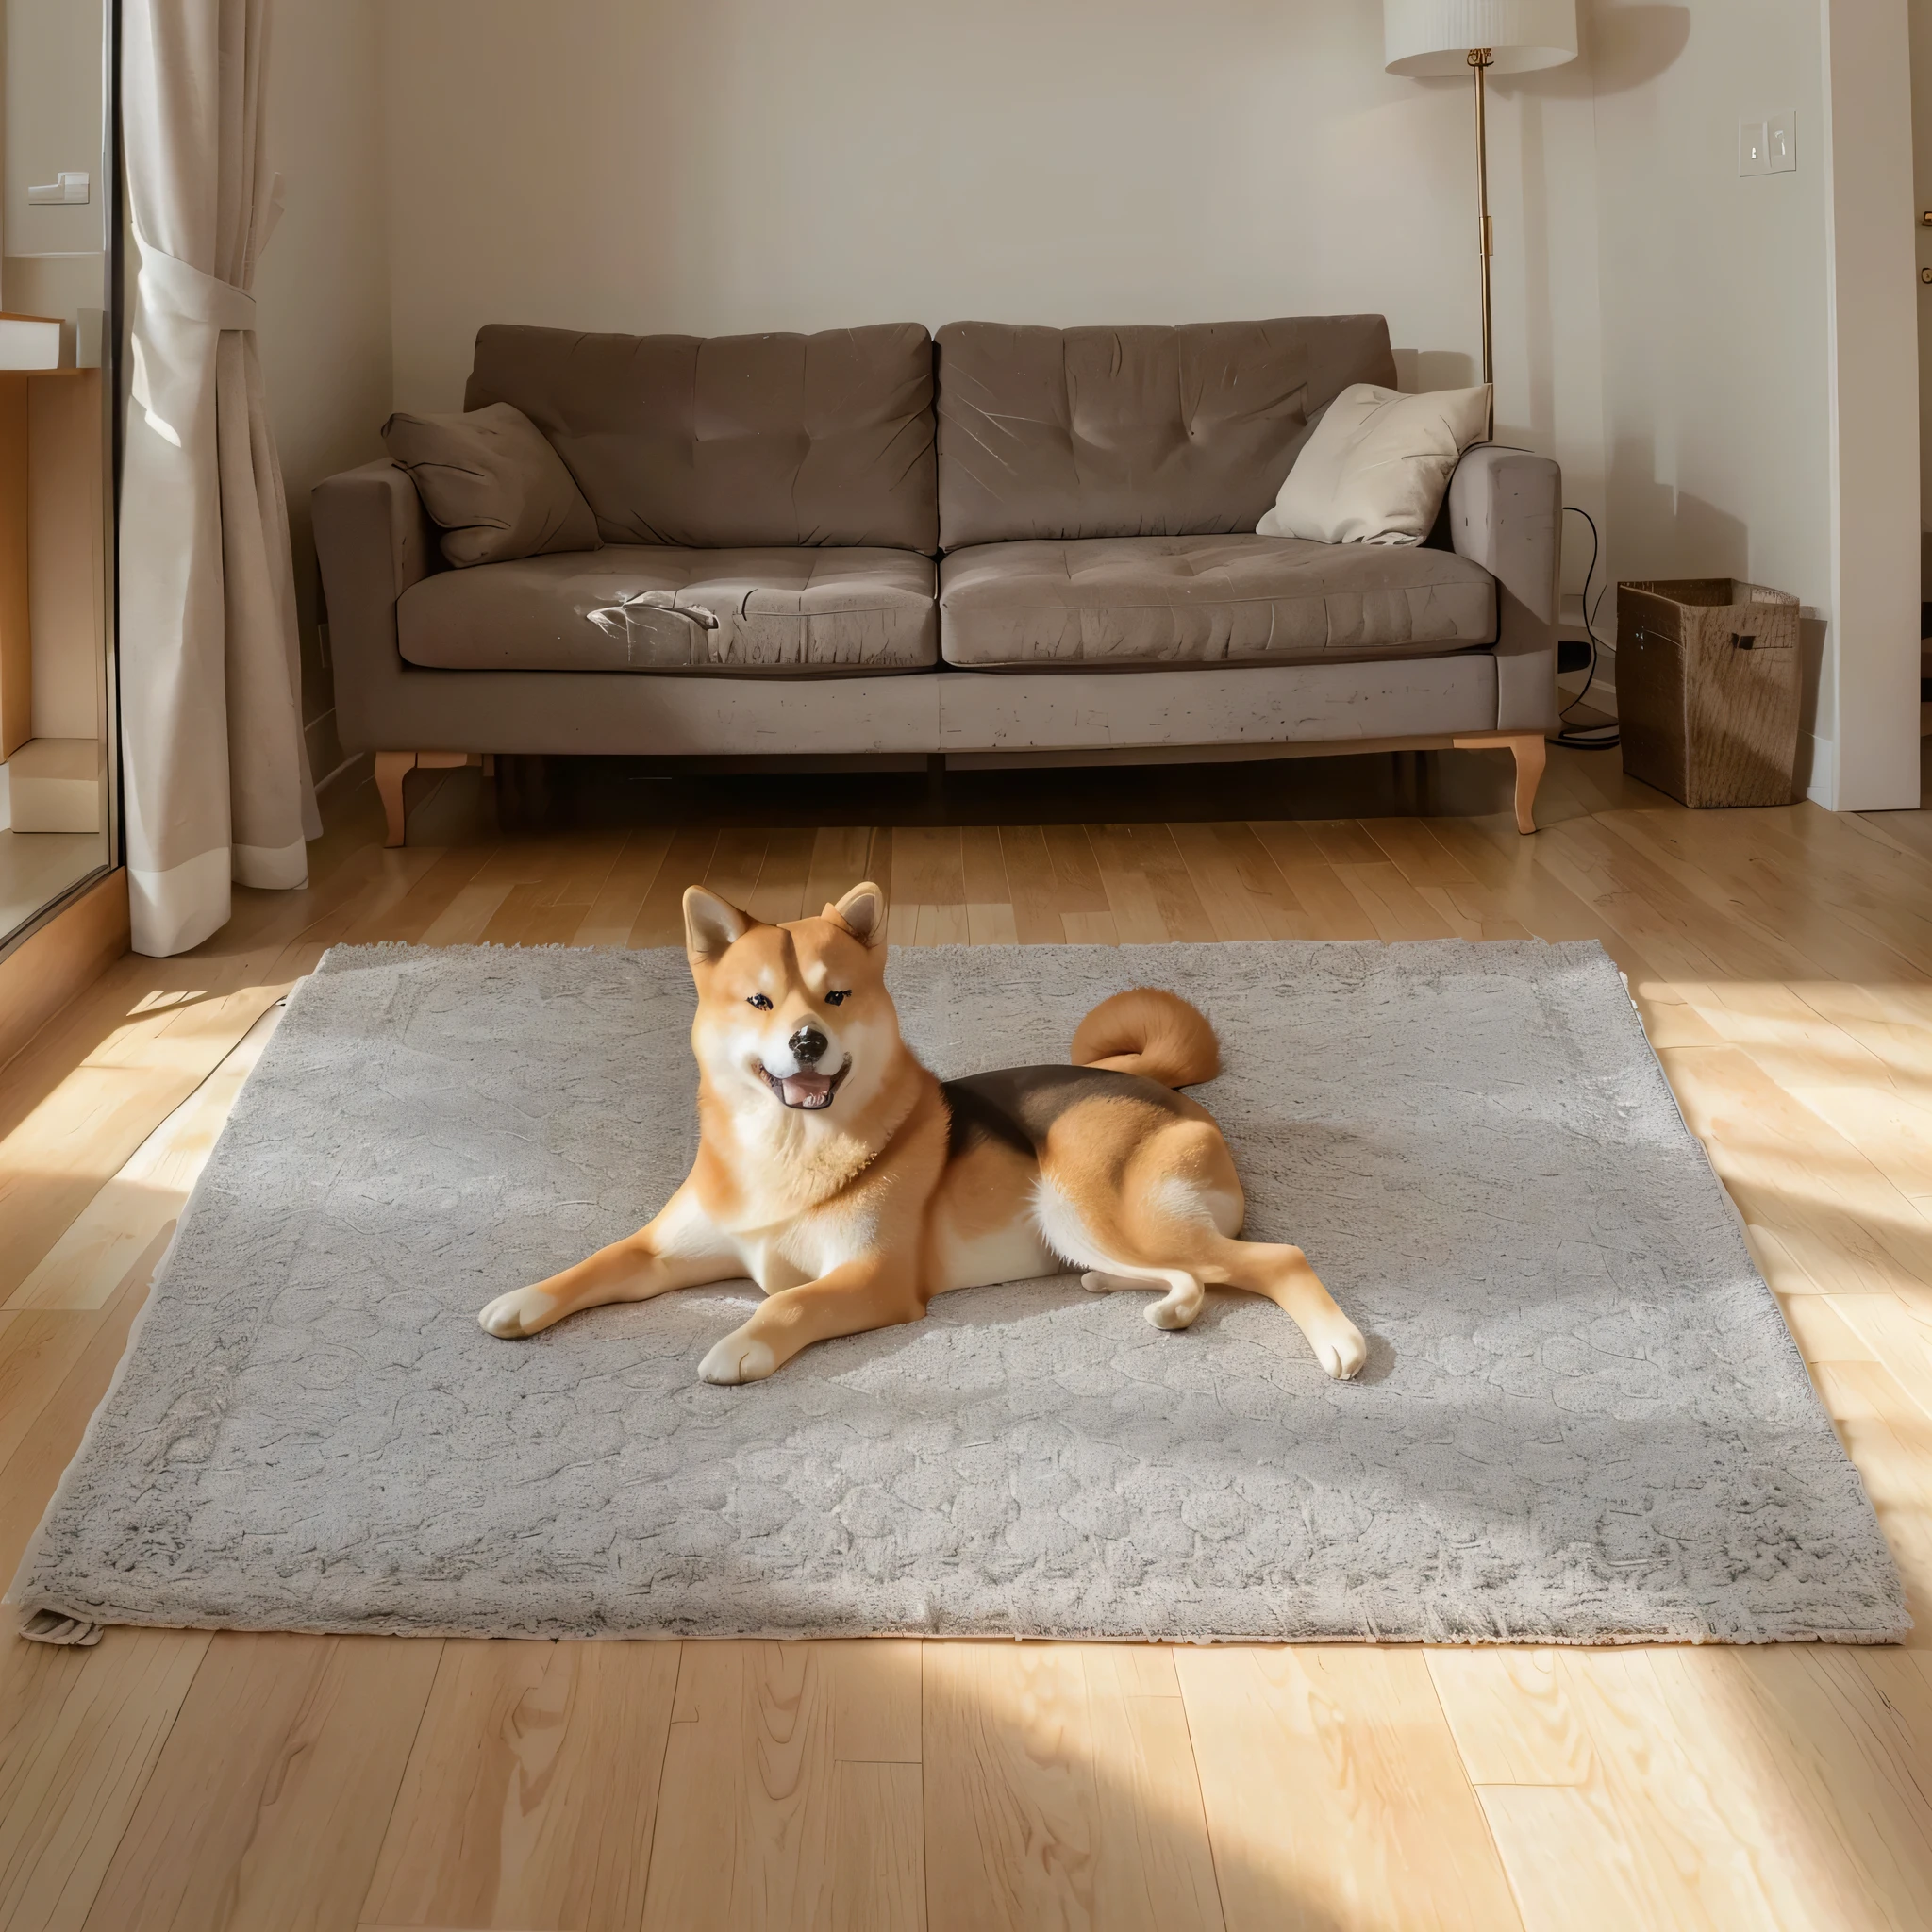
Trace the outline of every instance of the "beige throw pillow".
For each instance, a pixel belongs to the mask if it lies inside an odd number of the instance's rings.
[[[1257,525],[1257,535],[1303,538],[1330,543],[1413,544],[1426,537],[1436,522],[1451,475],[1465,449],[1487,437],[1488,386],[1408,395],[1365,383],[1343,390],[1333,401],[1303,447],[1272,508]]]
[[[410,474],[428,515],[442,529],[441,549],[450,565],[463,567],[562,551],[594,550],[603,547],[594,516],[568,468],[536,425],[514,406],[501,403],[463,414],[416,415],[398,411],[384,425],[382,435],[391,459]]]

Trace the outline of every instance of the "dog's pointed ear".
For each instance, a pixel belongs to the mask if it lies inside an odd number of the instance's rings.
[[[688,953],[696,959],[716,960],[756,923],[747,914],[703,887],[694,885],[686,890],[683,900]]]
[[[836,903],[825,908],[824,916],[841,924],[864,944],[874,946],[884,942],[887,924],[887,906],[884,891],[876,883],[867,881],[853,888]]]

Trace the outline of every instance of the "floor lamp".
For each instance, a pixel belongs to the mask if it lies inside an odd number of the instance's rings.
[[[1575,0],[1385,0],[1385,64],[1389,72],[1424,77],[1448,76],[1468,70],[1474,77],[1481,277],[1482,381],[1493,386],[1491,267],[1493,246],[1487,181],[1486,120],[1486,78],[1489,72],[1520,73],[1562,64],[1577,56]]]

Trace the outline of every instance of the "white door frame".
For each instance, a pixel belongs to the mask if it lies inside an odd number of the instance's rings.
[[[1821,0],[1823,28],[1829,391],[1831,629],[1824,672],[1833,691],[1834,744],[1829,772],[1815,776],[1812,797],[1838,811],[1914,808],[1920,803],[1919,675],[1921,573],[1917,282],[1908,0]]]

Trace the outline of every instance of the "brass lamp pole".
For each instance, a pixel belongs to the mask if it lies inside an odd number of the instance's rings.
[[[1481,269],[1482,380],[1491,387],[1491,425],[1493,429],[1494,351],[1491,275],[1493,238],[1487,176],[1487,78],[1490,72],[1522,73],[1560,64],[1577,56],[1575,0],[1383,0],[1386,71],[1419,77],[1448,77],[1465,71],[1472,75],[1474,92],[1478,200],[1478,241]]]
[[[1491,387],[1490,431],[1493,432],[1493,363],[1491,267],[1493,253],[1493,227],[1489,207],[1487,167],[1486,108],[1486,74],[1494,58],[1491,48],[1471,48],[1465,58],[1473,73],[1474,92],[1474,120],[1478,185],[1478,237],[1481,270],[1482,382]]]

